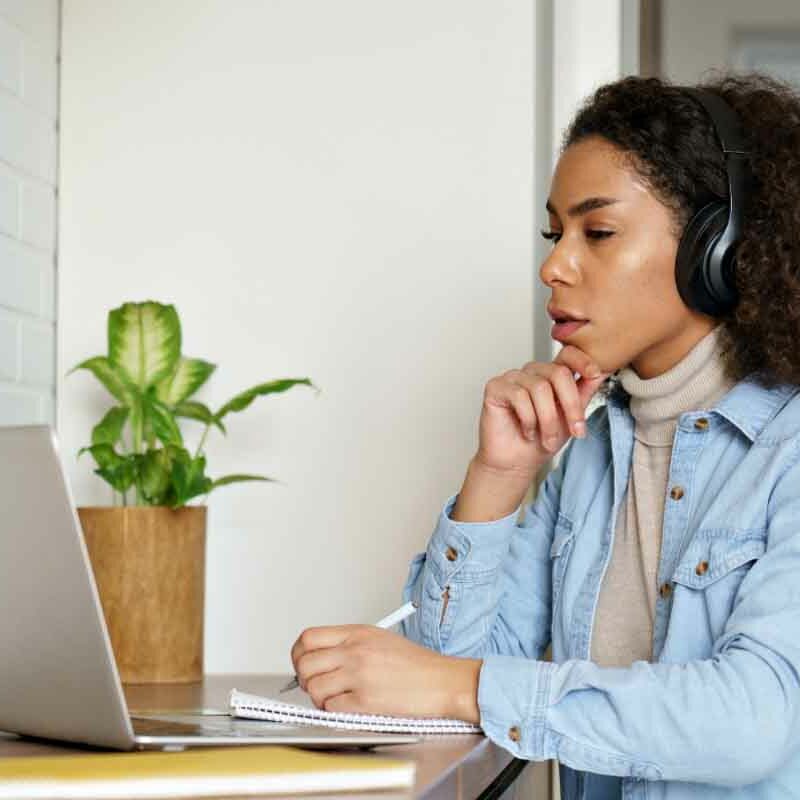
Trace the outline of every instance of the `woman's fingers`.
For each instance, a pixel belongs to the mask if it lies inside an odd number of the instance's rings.
[[[592,397],[603,382],[611,373],[603,371],[597,362],[577,347],[566,345],[558,354],[554,360],[553,364],[565,364],[572,372],[578,399],[578,420],[574,416],[570,417],[572,423],[577,422],[585,433],[585,423],[581,425],[585,417],[585,411]]]
[[[510,370],[501,377],[513,385],[506,391],[509,402],[517,414],[524,436],[532,440],[536,429],[543,445],[550,451],[557,450],[564,438],[571,435],[582,437],[586,436],[585,410],[589,400],[606,376],[589,356],[577,348],[569,346],[564,348],[552,363],[530,362],[520,370]]]
[[[352,625],[353,634],[346,642],[328,649],[311,650],[300,656],[298,671],[315,706],[325,709],[402,716],[439,717],[452,716],[454,685],[459,688],[460,665],[465,661],[442,655],[407,639],[401,635],[382,628]],[[476,705],[475,714],[479,717]]]
[[[564,364],[555,363],[544,366],[545,374],[551,387],[558,399],[558,404],[561,408],[569,430],[566,435],[582,436],[585,434],[584,409],[573,375],[573,368]],[[552,427],[560,433],[561,427],[561,422],[553,400],[547,404],[547,412],[553,416]]]
[[[610,373],[603,372],[598,364],[591,359],[587,354],[575,347],[568,345],[563,348],[554,359],[554,363],[564,363],[575,373],[579,375],[576,386],[581,410],[581,417],[583,417],[587,405],[599,386]]]
[[[476,460],[489,469],[515,475],[532,474],[572,436],[587,436],[585,413],[589,400],[607,376],[588,354],[572,346],[565,346],[552,362],[529,362],[520,369],[513,369],[491,379],[486,383],[479,427],[479,442]]]
[[[552,386],[546,376],[537,375],[529,376],[522,369],[520,380],[524,383],[529,394],[535,411],[536,425],[541,444],[549,451],[555,451],[563,437],[562,427]]]
[[[300,687],[307,691],[311,694],[308,684],[316,677],[336,670],[341,666],[343,655],[342,648],[334,646],[305,652],[298,658],[295,664],[295,669]]]
[[[573,372],[577,372],[586,378],[590,379],[598,377],[602,375],[599,365],[595,362],[583,351],[572,345],[565,345],[559,352],[552,363],[562,363],[571,368]]]
[[[514,411],[519,421],[522,434],[525,438],[532,441],[538,435],[543,446],[550,450],[557,449],[559,440],[564,435],[551,384],[546,375],[527,373],[523,370],[510,370],[503,375],[497,393]]]
[[[352,688],[349,684],[345,670],[338,668],[333,670],[315,674],[309,678],[305,688],[317,708],[325,709],[326,701]]]
[[[595,393],[601,384],[610,373],[602,373],[598,377],[592,378],[583,377],[577,382],[577,387],[581,402],[582,407],[585,409],[588,405],[589,401]]]
[[[564,439],[572,434],[582,436],[586,432],[579,429],[584,419],[582,403],[570,368],[564,365],[532,362],[509,377],[529,396],[534,420],[533,427],[538,428],[538,434],[544,447],[551,452],[557,450]],[[527,405],[520,397],[514,408]]]
[[[290,656],[296,671],[298,665],[298,661],[305,653],[319,649],[334,647],[346,641],[353,633],[353,629],[359,626],[351,625],[344,625],[340,626],[324,626],[312,627],[304,629],[291,648]]]
[[[498,405],[509,405],[514,411],[519,421],[522,434],[526,439],[533,440],[535,436],[537,425],[537,417],[529,387],[522,377],[521,370],[509,370],[491,386],[487,385],[487,403]]]

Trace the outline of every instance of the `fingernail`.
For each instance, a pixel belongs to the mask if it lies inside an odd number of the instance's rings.
[[[572,427],[574,435],[578,437],[584,437],[586,433],[586,425],[584,421],[579,421],[574,423]]]
[[[551,451],[555,451],[558,441],[557,437],[550,437],[545,439],[544,443],[546,448]]]

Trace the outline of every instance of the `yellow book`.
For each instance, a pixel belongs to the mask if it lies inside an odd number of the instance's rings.
[[[160,797],[293,793],[319,791],[377,789],[410,787],[414,784],[415,766],[412,761],[346,754],[321,753],[297,748],[271,745],[259,746],[205,747],[179,752],[98,753],[76,755],[0,758],[0,798],[101,798]]]

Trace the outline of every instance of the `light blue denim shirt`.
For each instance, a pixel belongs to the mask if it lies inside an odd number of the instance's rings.
[[[419,612],[401,624],[404,636],[448,656],[482,658],[478,689],[479,721],[486,735],[521,759],[559,759],[563,800],[676,800],[726,798],[800,798],[800,388],[785,384],[769,390],[746,378],[735,385],[712,410],[681,413],[674,439],[665,502],[652,661],[637,661],[628,667],[601,667],[590,660],[590,640],[600,586],[610,558],[616,517],[628,484],[635,429],[624,390],[618,389],[588,418],[589,437],[569,440],[558,466],[550,472],[518,523],[518,511],[494,522],[457,523],[448,518],[457,496],[447,499],[426,550],[413,557],[402,598],[419,602]],[[539,660],[552,642],[552,663]]]

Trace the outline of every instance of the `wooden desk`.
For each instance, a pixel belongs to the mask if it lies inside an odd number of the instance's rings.
[[[361,792],[348,795],[361,800],[392,800],[412,797],[427,800],[457,800],[477,798],[484,800],[511,800],[517,793],[515,788],[528,782],[519,779],[523,771],[531,772],[528,762],[517,759],[483,735],[476,734],[454,736],[438,735],[426,737],[424,741],[413,745],[382,746],[358,755],[376,754],[413,760],[416,764],[416,780],[413,792]],[[267,675],[228,674],[207,676],[202,683],[179,685],[158,684],[125,686],[125,693],[131,714],[139,711],[185,713],[203,708],[227,709],[228,693],[232,687],[254,694],[273,694],[289,680],[289,674]],[[11,734],[0,734],[0,757],[41,754],[70,754],[75,748],[23,740]],[[326,793],[302,796],[338,800],[346,795]],[[547,795],[528,792],[524,795],[529,800],[545,799]],[[340,755],[347,757],[353,754],[343,750]]]

